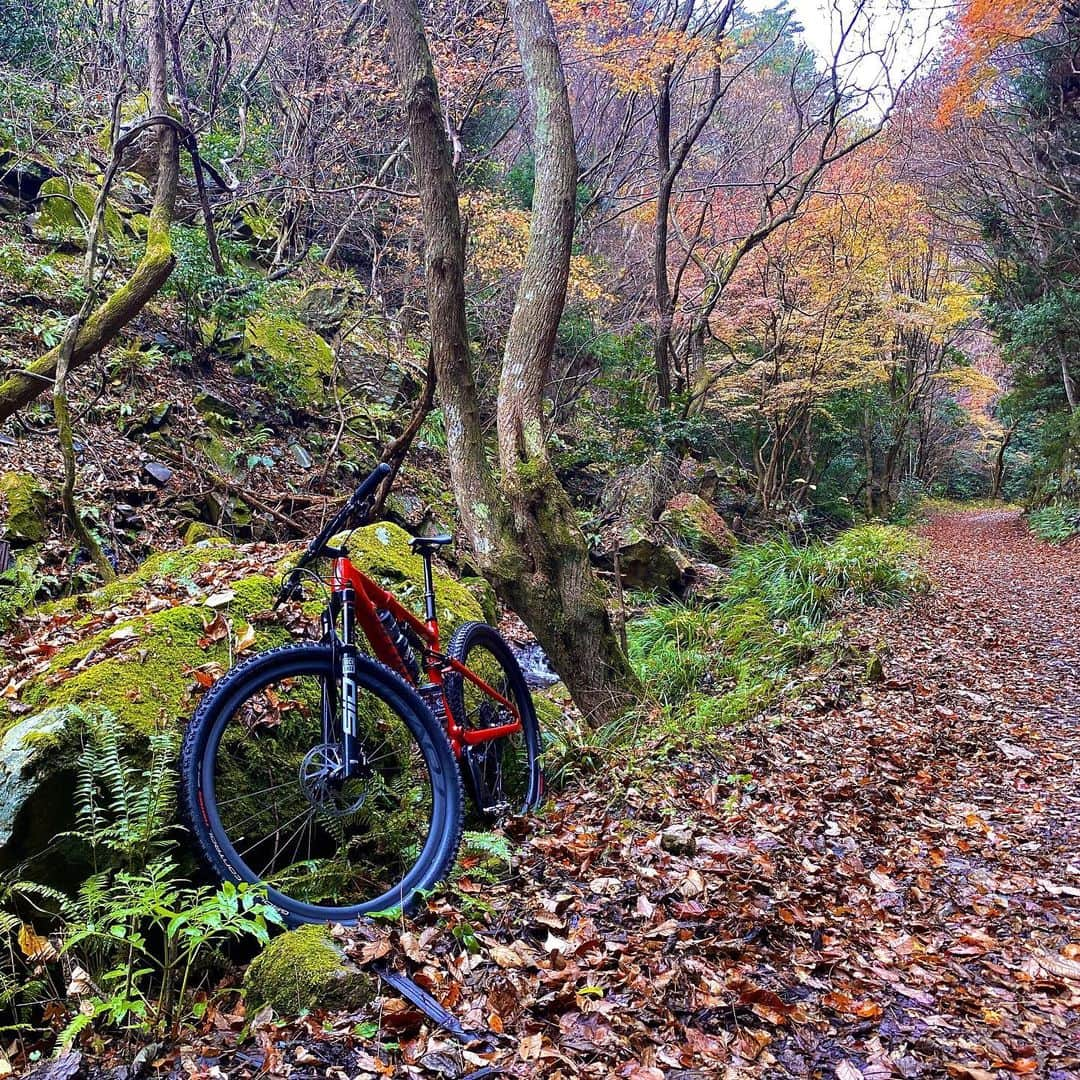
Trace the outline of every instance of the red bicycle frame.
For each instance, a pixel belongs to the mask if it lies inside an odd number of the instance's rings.
[[[483,680],[464,664],[440,651],[439,627],[433,604],[429,605],[430,618],[422,620],[364,573],[356,568],[347,557],[337,557],[334,562],[331,590],[336,594],[352,593],[356,621],[370,644],[376,658],[416,686],[415,680],[379,618],[379,610],[389,611],[400,624],[407,625],[423,645],[422,667],[430,683],[441,689],[447,732],[455,755],[460,759],[466,747],[508,736],[522,730],[520,715],[515,705]],[[470,729],[463,727],[450,709],[445,690],[445,673],[454,671],[477,686],[482,692],[509,710],[514,719],[511,723],[488,728]]]

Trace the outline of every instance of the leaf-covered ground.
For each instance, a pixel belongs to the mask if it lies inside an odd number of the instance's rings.
[[[721,1077],[953,1077],[981,1080],[1027,1074],[1058,1080],[1080,1077],[1080,555],[1033,541],[1015,513],[981,512],[943,515],[926,527],[934,592],[898,609],[852,613],[849,636],[875,662],[852,664],[810,681],[784,707],[738,734],[725,733],[693,769],[674,751],[670,763],[606,773],[564,795],[551,815],[531,826],[507,880],[497,885],[464,882],[416,922],[392,927],[374,942],[354,935],[349,949],[366,961],[393,945],[402,965],[471,1027],[495,1031],[492,1043],[462,1049],[396,998],[383,999],[377,1011],[255,1026],[256,1040],[236,1048],[240,1015],[210,1011],[205,1032],[160,1063],[221,1075],[290,1074],[294,1077],[461,1076],[622,1077],[663,1080]]]

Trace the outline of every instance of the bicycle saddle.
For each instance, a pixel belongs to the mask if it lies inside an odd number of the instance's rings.
[[[452,542],[453,536],[449,534],[441,534],[434,536],[416,536],[411,539],[410,544],[413,551],[420,554],[431,553],[443,546]]]

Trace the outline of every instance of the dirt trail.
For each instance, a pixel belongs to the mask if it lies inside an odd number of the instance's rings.
[[[807,1029],[773,1033],[771,1075],[877,1076],[1006,1076],[1026,1073],[1059,1080],[1080,1076],[1080,553],[1036,542],[1014,512],[984,512],[942,515],[924,529],[935,590],[912,604],[852,620],[856,641],[884,652],[883,680],[862,693],[860,703],[790,720],[762,744],[758,773],[774,804],[800,810],[791,824],[769,825],[765,806],[752,809],[754,824],[773,833],[801,901],[795,929],[806,919],[811,948],[796,940],[770,957],[782,973],[787,959],[804,987],[823,991],[806,997]],[[825,977],[821,960],[827,955],[837,960]]]
[[[557,1019],[551,1041],[586,1074],[678,1079],[705,1077],[955,1077],[982,1080],[1028,1074],[1058,1080],[1080,1079],[1080,550],[1055,549],[1033,539],[1015,512],[942,515],[924,528],[934,591],[894,610],[856,612],[849,622],[852,640],[884,658],[882,680],[854,691],[842,675],[804,693],[728,747],[711,773],[678,771],[598,829],[579,803],[573,810],[574,827],[532,841],[547,854],[546,875],[581,880],[586,898],[567,909],[565,924],[574,943],[583,923],[594,940],[615,942],[617,965],[584,947],[570,956],[580,982],[610,987],[598,1012],[580,999]],[[661,826],[682,819],[698,838],[694,855],[668,855],[657,841]],[[734,770],[754,775],[733,797],[725,774]],[[620,882],[607,905],[600,901],[608,878]]]

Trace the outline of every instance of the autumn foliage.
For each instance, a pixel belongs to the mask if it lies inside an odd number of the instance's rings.
[[[946,81],[942,91],[938,114],[938,123],[947,123],[957,112],[976,113],[985,106],[980,97],[1007,64],[1009,48],[1036,36],[1050,25],[1060,12],[1061,4],[1042,0],[970,0],[960,8],[949,45],[946,66]]]

